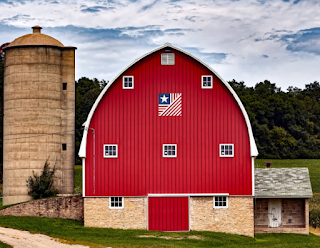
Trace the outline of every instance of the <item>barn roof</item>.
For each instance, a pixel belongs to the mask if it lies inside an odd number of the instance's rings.
[[[299,167],[297,168],[255,168],[255,197],[258,198],[310,198],[313,196],[309,173],[308,168]]]
[[[237,95],[233,89],[219,74],[208,65],[190,53],[184,50],[169,43],[165,43],[165,44],[147,53],[140,57],[135,60],[120,72],[114,79],[110,81],[99,95],[91,109],[87,119],[85,123],[83,124],[84,128],[83,136],[80,147],[79,153],[79,157],[84,158],[86,157],[86,151],[87,137],[89,126],[95,110],[106,92],[109,88],[117,79],[119,77],[128,69],[141,60],[149,55],[158,51],[165,48],[171,48],[187,55],[194,59],[210,70],[215,76],[217,76],[230,92],[238,104],[241,110],[245,120],[247,127],[249,135],[250,145],[250,156],[254,157],[258,156],[258,152],[256,144],[254,138],[250,121],[247,113],[240,99]]]

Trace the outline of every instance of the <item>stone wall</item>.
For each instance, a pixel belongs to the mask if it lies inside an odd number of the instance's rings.
[[[72,195],[74,196],[62,197],[50,198],[32,201],[23,203],[16,205],[0,210],[0,216],[21,216],[44,217],[52,218],[73,219],[83,221],[83,199],[81,195]]]
[[[214,209],[213,206],[213,197],[190,197],[190,230],[205,231],[223,232],[227,233],[243,235],[253,237],[254,235],[254,227],[253,204],[253,197],[228,197],[228,208]]]
[[[109,197],[105,197],[103,198],[84,198],[84,225],[87,227],[99,227],[121,229],[147,229],[147,197],[124,197],[124,209],[109,209]]]
[[[268,228],[268,203],[269,199],[256,199],[255,202],[254,217],[255,233],[288,233],[309,234],[309,203],[308,199],[282,199],[282,227],[276,228]],[[291,219],[291,223],[289,223],[289,219]]]

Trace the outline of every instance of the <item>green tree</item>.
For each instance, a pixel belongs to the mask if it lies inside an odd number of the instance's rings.
[[[45,162],[43,171],[42,171],[41,175],[37,175],[33,170],[33,176],[30,176],[26,182],[27,182],[27,186],[29,189],[28,194],[34,199],[40,199],[55,196],[58,192],[58,190],[53,187],[55,173],[56,171],[56,165],[55,163],[53,169],[48,168],[50,164],[48,161],[50,157],[48,157],[48,158]]]
[[[76,83],[76,100],[75,109],[76,113],[75,114],[76,118],[75,123],[76,128],[75,137],[75,152],[76,164],[81,164],[81,160],[78,156],[78,153],[80,146],[83,132],[82,125],[86,120],[89,113],[94,103],[102,90],[108,83],[104,80],[100,81],[97,78],[91,79],[85,77],[81,77]]]

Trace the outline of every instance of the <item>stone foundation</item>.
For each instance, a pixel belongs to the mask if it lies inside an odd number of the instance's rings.
[[[254,237],[254,227],[253,204],[253,197],[228,197],[228,208],[214,209],[213,206],[213,197],[190,197],[190,229],[198,231],[207,231],[222,232],[247,236]]]
[[[0,216],[21,216],[44,217],[52,218],[73,219],[83,221],[83,199],[81,195],[75,195],[67,197],[62,197],[50,198],[32,201],[23,203],[16,205],[0,210]]]
[[[84,200],[84,226],[89,227],[99,227],[121,229],[147,229],[147,197],[124,197],[124,209],[109,209],[109,197],[99,198],[92,198],[86,197]]]

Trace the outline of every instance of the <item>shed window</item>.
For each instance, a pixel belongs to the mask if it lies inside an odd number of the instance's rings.
[[[118,156],[118,145],[116,144],[106,144],[108,145],[104,145],[104,158],[117,158]]]
[[[177,157],[177,144],[163,144],[163,157]]]
[[[174,53],[162,53],[161,56],[161,65],[174,65],[175,63],[175,57]]]
[[[201,83],[202,90],[203,89],[211,89],[213,88],[212,77],[213,76],[202,76]]]
[[[234,144],[220,144],[220,157],[234,157]]]
[[[217,197],[214,197],[214,202],[213,207],[216,208],[228,208],[228,198],[225,196],[221,196]]]
[[[123,201],[123,197],[110,197],[109,200],[109,208],[112,209],[123,209],[124,207]]]
[[[123,89],[134,89],[134,77],[132,76],[123,76]]]

